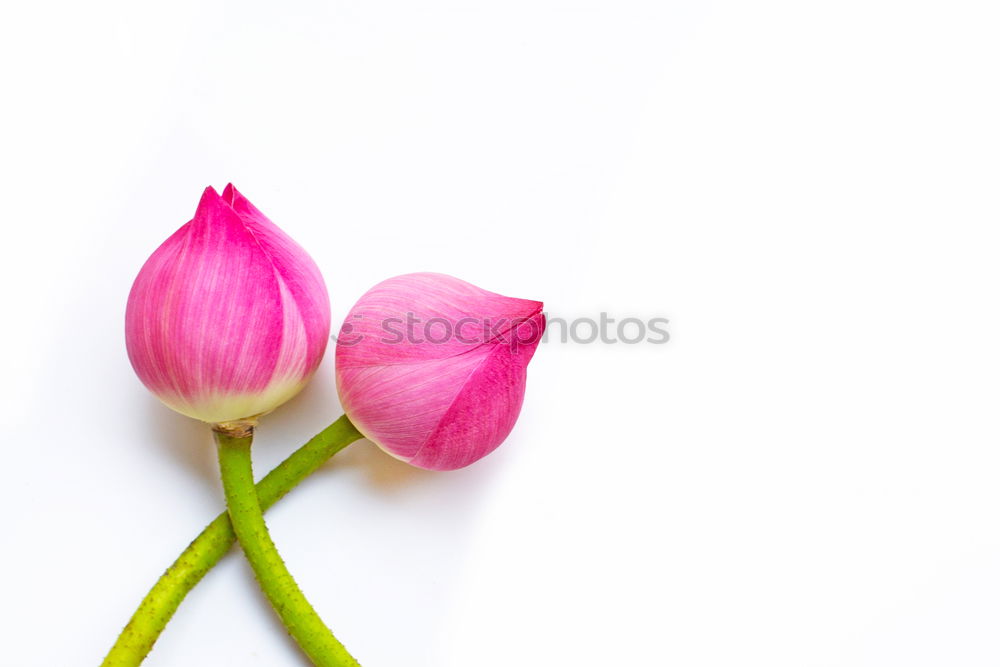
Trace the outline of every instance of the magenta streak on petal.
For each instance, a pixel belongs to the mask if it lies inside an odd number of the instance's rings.
[[[438,470],[451,470],[466,466],[490,453],[504,441],[512,429],[519,415],[524,396],[526,383],[526,367],[535,349],[515,351],[508,345],[494,344],[490,352],[467,378],[437,425],[410,462],[419,467]]]
[[[317,266],[306,252],[247,200],[232,184],[227,184],[222,197],[228,201],[257,239],[260,245],[271,258],[275,269],[297,305],[306,333],[307,359],[318,364],[329,340],[330,330],[330,304],[324,281]]]
[[[407,460],[413,457],[437,426],[448,405],[454,400],[456,383],[461,384],[461,379],[472,372],[488,354],[488,349],[479,349],[450,359],[433,359],[416,365],[420,373],[412,373],[408,365],[394,364],[362,369],[357,367],[340,370],[338,385],[344,410],[363,433],[398,457]]]

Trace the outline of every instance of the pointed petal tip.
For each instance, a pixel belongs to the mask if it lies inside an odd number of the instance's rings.
[[[247,220],[258,222],[266,222],[267,218],[230,182],[225,188],[223,197],[227,204],[243,218]]]
[[[195,215],[195,219],[201,217],[206,213],[216,208],[222,200],[217,191],[212,186],[208,186],[204,190],[197,207]]]
[[[197,207],[192,223],[197,227],[204,225],[213,225],[223,221],[227,223],[239,222],[239,219],[232,205],[211,186],[205,188]]]
[[[529,317],[533,317],[544,313],[544,303],[540,301],[537,301],[529,299],[524,299],[526,307],[531,311]]]
[[[229,205],[234,206],[237,201],[245,198],[235,187],[230,181],[225,187],[223,192],[222,197]]]
[[[203,202],[206,198],[211,199],[218,199],[219,195],[213,186],[209,185],[203,191],[201,199]]]

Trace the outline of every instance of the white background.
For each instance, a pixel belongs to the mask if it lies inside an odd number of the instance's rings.
[[[132,375],[123,345],[123,312],[130,283],[150,251],[191,216],[203,187],[232,182],[316,257],[330,288],[336,324],[365,289],[388,276],[422,269],[450,273],[500,293],[544,301],[552,317],[668,317],[668,345],[544,344],[532,363],[526,402],[515,432],[495,454],[463,471],[433,474],[408,468],[366,443],[353,446],[268,513],[275,540],[316,607],[366,667],[654,666],[980,666],[1000,664],[1000,498],[997,406],[1000,401],[998,16],[995,2],[624,1],[139,3],[8,3],[0,20],[0,191],[3,315],[0,649],[4,665],[96,665],[139,600],[167,564],[223,505],[209,429],[163,408]],[[190,595],[155,648],[148,665],[303,665],[235,552]],[[262,425],[254,455],[261,474],[339,415],[330,354],[310,388]]]

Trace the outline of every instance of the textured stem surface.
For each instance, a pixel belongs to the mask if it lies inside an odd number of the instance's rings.
[[[141,663],[186,595],[231,548],[236,538],[228,513],[223,512],[203,530],[165,572],[142,601],[103,662],[101,667],[133,667]],[[346,416],[342,416],[287,458],[255,486],[261,510],[266,510],[317,469],[323,463],[346,446],[362,437]]]
[[[219,462],[229,515],[236,535],[261,587],[290,634],[317,667],[358,667],[359,663],[352,657],[327,627],[308,601],[290,573],[270,537],[254,485],[251,458],[252,434],[234,434],[216,430],[215,435],[219,448]]]

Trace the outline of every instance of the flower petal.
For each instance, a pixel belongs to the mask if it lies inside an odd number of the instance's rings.
[[[378,284],[361,297],[345,321],[338,339],[345,343],[337,348],[337,367],[366,366],[376,363],[390,364],[455,356],[490,341],[510,342],[510,335],[515,327],[539,314],[542,308],[541,302],[508,297],[484,290],[454,277],[435,273],[414,273],[391,278]],[[356,343],[364,339],[371,344],[362,346]]]

